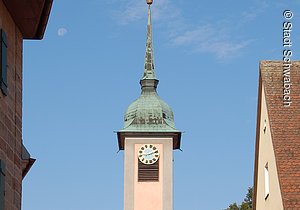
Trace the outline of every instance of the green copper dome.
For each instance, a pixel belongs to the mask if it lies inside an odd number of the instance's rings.
[[[138,131],[145,132],[157,131],[166,132],[172,132],[176,131],[174,123],[174,117],[173,112],[168,104],[163,101],[158,95],[156,89],[159,81],[155,78],[154,67],[152,41],[151,14],[149,4],[148,17],[147,33],[146,50],[144,73],[142,78],[140,81],[142,92],[139,98],[132,103],[128,108],[125,114],[124,121],[124,128],[122,131],[134,132]]]
[[[158,95],[156,91],[156,87],[159,81],[155,79],[145,79],[141,80],[142,92],[139,98],[132,103],[128,108],[125,114],[124,119],[125,123],[123,131],[165,131],[163,132],[170,131],[176,131],[174,123],[174,117],[173,112],[168,104],[163,101]]]
[[[162,138],[172,141],[173,150],[180,149],[181,139],[181,131],[175,129],[173,112],[169,105],[160,98],[157,93],[157,86],[159,82],[155,76],[154,67],[154,60],[152,44],[152,38],[151,15],[150,5],[152,4],[152,0],[147,0],[148,8],[148,19],[147,32],[146,51],[144,69],[143,75],[140,81],[141,89],[141,94],[138,99],[133,102],[128,108],[124,117],[124,128],[118,131],[117,134],[119,150],[124,150],[126,146],[127,138]]]

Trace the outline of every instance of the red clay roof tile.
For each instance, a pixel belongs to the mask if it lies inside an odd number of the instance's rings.
[[[289,75],[283,76],[283,61],[261,61],[260,66],[261,81],[264,85],[267,105],[273,143],[278,172],[279,181],[282,195],[284,209],[300,209],[300,61],[293,61],[290,70],[290,94],[285,94],[290,96],[291,105],[286,107],[283,101],[284,97],[284,89],[288,89],[288,85],[284,88],[284,78]]]

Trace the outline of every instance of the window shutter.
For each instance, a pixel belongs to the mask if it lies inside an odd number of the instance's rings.
[[[1,29],[1,63],[1,67],[0,65],[1,71],[1,82],[0,86],[2,91],[4,95],[7,95],[7,61],[7,38],[5,33],[3,29]]]
[[[270,185],[269,180],[270,182],[269,177],[269,167],[267,162],[264,169],[265,183],[265,198],[266,200],[269,196],[270,190]]]
[[[159,181],[159,160],[158,160],[153,164],[146,165],[148,164],[143,164],[139,159],[138,162],[138,181],[141,182],[155,182]]]
[[[4,210],[5,196],[5,164],[3,160],[0,160],[0,210]]]

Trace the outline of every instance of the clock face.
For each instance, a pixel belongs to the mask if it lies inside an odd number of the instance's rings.
[[[145,144],[139,149],[138,153],[138,157],[141,162],[148,165],[153,164],[159,159],[159,153],[158,148],[151,144]]]

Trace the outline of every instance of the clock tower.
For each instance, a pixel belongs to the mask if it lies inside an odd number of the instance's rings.
[[[180,149],[181,132],[175,129],[173,112],[169,105],[162,100],[158,95],[156,90],[159,80],[155,77],[153,56],[152,39],[151,12],[151,8],[152,0],[146,0],[148,7],[148,21],[147,28],[146,51],[144,68],[144,72],[140,81],[141,89],[141,96],[129,106],[124,117],[124,128],[117,133],[119,149],[124,151],[124,210],[173,210],[173,150]]]

